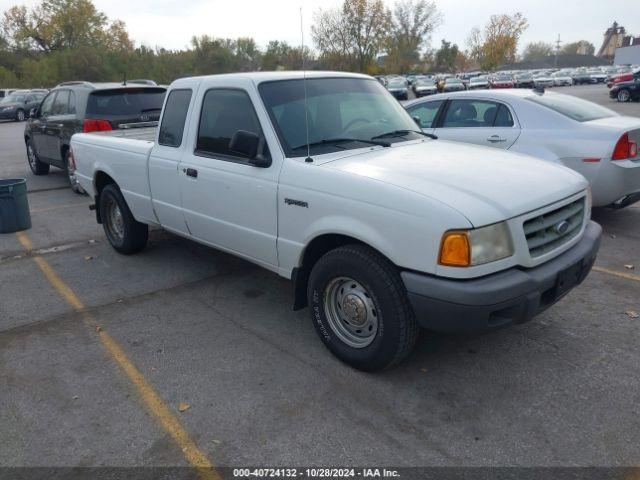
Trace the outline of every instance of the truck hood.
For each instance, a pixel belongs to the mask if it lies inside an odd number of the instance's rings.
[[[473,226],[477,227],[494,223],[515,217],[553,203],[584,190],[588,183],[582,176],[571,170],[542,160],[493,148],[475,146],[440,140],[396,143],[389,147],[354,154],[346,152],[342,157],[336,157],[322,166],[394,185],[434,199],[455,209],[467,218]]]

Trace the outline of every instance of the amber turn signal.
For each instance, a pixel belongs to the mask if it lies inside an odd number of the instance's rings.
[[[440,250],[439,260],[439,264],[446,266],[461,267],[466,267],[470,266],[471,260],[471,251],[467,232],[457,231],[446,232],[443,237]]]

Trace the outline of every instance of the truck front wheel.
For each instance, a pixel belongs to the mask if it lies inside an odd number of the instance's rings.
[[[118,187],[114,184],[109,184],[101,191],[99,205],[102,222],[105,233],[109,242],[115,250],[123,254],[130,254],[137,253],[145,247],[148,239],[148,225],[136,221]]]
[[[320,258],[311,271],[308,287],[308,299],[312,320],[319,336],[330,351],[338,358],[355,368],[366,371],[376,371],[390,367],[400,362],[412,351],[418,338],[419,330],[413,311],[409,303],[404,286],[394,265],[374,250],[362,245],[347,245],[330,251]]]

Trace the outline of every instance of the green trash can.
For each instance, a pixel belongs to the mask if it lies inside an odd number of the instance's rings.
[[[31,221],[27,195],[26,179],[0,179],[0,233],[10,233],[31,228]]]

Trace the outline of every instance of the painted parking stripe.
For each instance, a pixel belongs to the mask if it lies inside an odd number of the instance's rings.
[[[197,469],[199,478],[203,480],[221,480],[220,476],[211,462],[199,448],[174,414],[149,382],[128,357],[117,341],[106,332],[99,327],[77,295],[56,273],[49,263],[40,256],[34,256],[33,259],[51,285],[57,292],[71,307],[82,315],[83,322],[94,330],[110,358],[115,361],[135,388],[142,402],[155,417],[160,425],[173,439],[180,448],[186,460]],[[17,237],[22,246],[29,252],[33,251],[33,244],[27,235],[23,232],[17,232]]]
[[[623,272],[618,271],[602,267],[595,266],[591,269],[594,271],[607,274],[621,278],[638,282],[640,282],[640,276]]]

